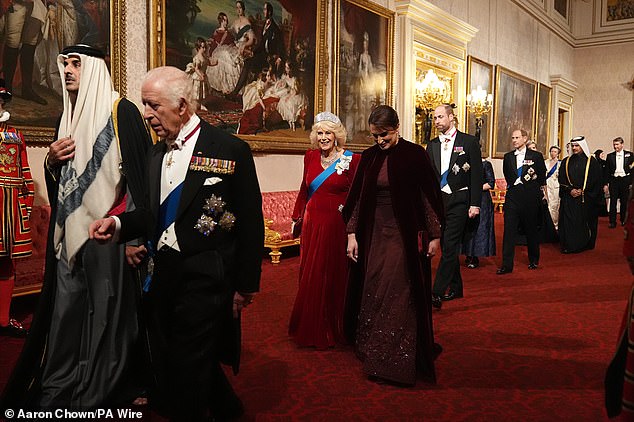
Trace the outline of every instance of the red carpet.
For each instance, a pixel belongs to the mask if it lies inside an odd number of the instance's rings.
[[[286,330],[296,288],[299,257],[287,253],[278,267],[265,260],[263,267],[262,291],[243,316],[243,355],[241,373],[231,381],[246,405],[244,421],[367,420],[395,421],[412,420],[447,421],[607,421],[603,407],[603,375],[615,347],[617,333],[632,277],[621,253],[623,234],[620,228],[607,230],[607,219],[601,219],[596,250],[574,255],[560,255],[557,245],[543,245],[539,270],[529,272],[525,247],[518,247],[514,273],[502,276],[494,275],[502,257],[481,260],[483,266],[474,270],[463,268],[465,298],[445,303],[442,310],[434,312],[436,339],[445,349],[437,361],[438,385],[430,386],[420,382],[415,388],[401,388],[371,383],[363,376],[360,365],[349,347],[322,352],[297,348],[288,338]],[[21,341],[0,338],[0,387],[4,385]],[[501,215],[497,214],[497,237],[501,241],[502,236]],[[29,308],[29,299],[19,299],[16,308]],[[145,420],[161,420],[148,411]]]

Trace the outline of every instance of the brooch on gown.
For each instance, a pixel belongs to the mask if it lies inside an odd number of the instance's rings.
[[[338,175],[341,175],[344,171],[349,169],[350,162],[352,161],[352,156],[350,155],[342,155],[339,159],[339,161],[335,166],[336,171]]]

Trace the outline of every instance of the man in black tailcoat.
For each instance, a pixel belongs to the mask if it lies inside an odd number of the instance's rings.
[[[614,151],[608,154],[606,158],[607,185],[604,186],[604,192],[609,194],[610,198],[609,209],[609,228],[616,228],[617,200],[620,204],[620,223],[624,226],[626,209],[631,180],[630,176],[631,170],[631,166],[634,165],[634,154],[624,149],[624,141],[620,136],[613,140]]]
[[[529,263],[528,268],[532,270],[537,269],[540,257],[539,242],[539,227],[542,221],[542,200],[546,195],[546,169],[544,159],[540,152],[527,148],[528,135],[527,131],[518,129],[512,132],[512,143],[515,150],[505,153],[503,163],[503,170],[507,186],[504,211],[503,262],[495,273],[499,275],[511,273],[514,267],[514,255],[518,228],[522,226],[526,235]]]
[[[442,254],[432,292],[432,303],[434,307],[441,308],[442,304],[441,300],[450,300],[463,297],[463,286],[460,271],[459,258],[460,248],[466,232],[471,232],[477,228],[483,181],[482,159],[478,139],[470,135],[458,131],[455,126],[455,119],[452,105],[444,104],[437,107],[434,112],[434,123],[440,135],[432,140],[427,149],[439,179],[444,205],[446,222],[442,232],[441,246]]]
[[[144,117],[163,140],[151,148],[148,161],[149,207],[122,214],[118,219],[109,218],[96,221],[91,226],[90,235],[100,241],[118,238],[120,242],[145,233],[151,241],[152,277],[149,290],[151,342],[155,351],[153,365],[158,377],[160,398],[169,405],[170,420],[191,422],[232,419],[240,416],[243,411],[242,403],[232,389],[220,366],[220,362],[231,363],[236,373],[240,351],[239,318],[241,310],[251,303],[259,288],[263,232],[261,196],[253,158],[247,143],[202,121],[194,112],[191,84],[185,73],[175,67],[162,67],[150,70],[142,86]]]

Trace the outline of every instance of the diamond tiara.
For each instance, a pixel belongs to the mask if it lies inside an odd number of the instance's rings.
[[[321,112],[315,116],[314,122],[317,123],[324,121],[328,121],[337,124],[341,124],[341,122],[339,118],[334,114],[330,112]]]

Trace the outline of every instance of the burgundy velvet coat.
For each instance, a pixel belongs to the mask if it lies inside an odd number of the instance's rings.
[[[398,226],[403,240],[407,263],[407,268],[412,284],[412,294],[416,302],[418,332],[417,359],[417,369],[435,382],[435,374],[433,362],[438,346],[434,345],[431,309],[431,262],[426,253],[429,240],[440,237],[440,226],[430,234],[426,229],[427,221],[425,202],[429,204],[443,225],[444,214],[439,184],[428,155],[424,148],[401,138],[398,144],[384,151],[375,145],[367,149],[363,153],[343,211],[344,220],[347,224],[353,216],[354,208],[359,206],[356,237],[359,245],[359,255],[366,258],[369,249],[376,203],[376,185],[378,174],[385,159],[387,159],[389,181],[393,207]],[[355,336],[364,278],[364,271],[367,263],[360,261],[351,272],[346,309],[346,335],[352,343]]]

